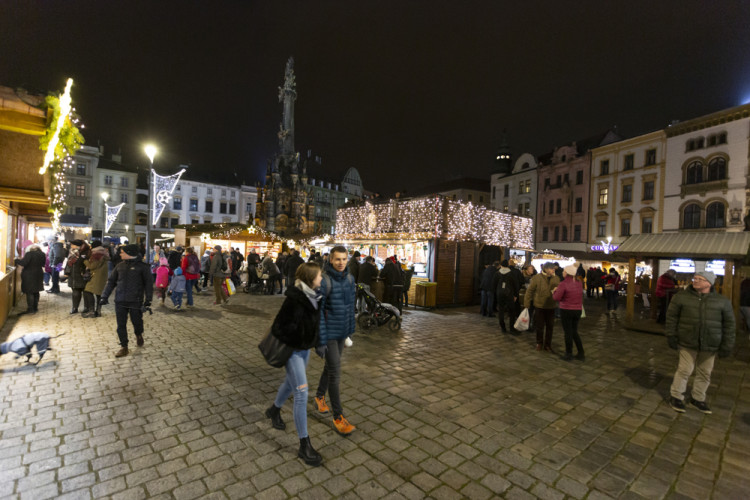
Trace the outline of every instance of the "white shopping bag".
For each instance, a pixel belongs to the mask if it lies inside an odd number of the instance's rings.
[[[582,304],[581,317],[581,319],[586,318],[586,313],[584,308]]]
[[[530,321],[528,308],[524,308],[517,319],[514,325],[514,328],[519,331],[527,331],[529,327],[529,323]]]

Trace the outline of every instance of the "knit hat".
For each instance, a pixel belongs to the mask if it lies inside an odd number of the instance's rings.
[[[701,271],[696,273],[695,272],[695,276],[700,276],[704,278],[713,286],[715,282],[716,278],[716,276],[713,272],[709,271]]]
[[[577,266],[576,268],[575,264],[573,264],[566,266],[564,269],[565,273],[566,273],[571,276],[575,276],[577,271]]]
[[[182,275],[182,269],[178,267],[179,268],[175,268],[174,273],[174,274],[178,276]]]
[[[166,258],[162,257],[159,260],[159,264],[162,266],[167,266],[168,264],[168,260]]]
[[[129,244],[121,247],[122,252],[123,251],[128,255],[132,257],[137,257],[139,253],[139,249],[138,245],[134,244]]]

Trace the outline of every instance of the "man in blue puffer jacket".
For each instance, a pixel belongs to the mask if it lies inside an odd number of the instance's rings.
[[[325,393],[329,392],[332,408],[334,426],[341,435],[348,435],[356,428],[344,417],[340,397],[339,385],[341,373],[341,356],[346,338],[352,335],[355,329],[355,308],[356,300],[355,281],[348,271],[347,266],[348,252],[344,246],[336,246],[331,251],[329,259],[324,268],[324,275],[321,285],[322,299],[320,305],[320,344],[316,349],[316,353],[325,359],[325,367],[320,379],[315,398],[316,407],[321,414],[331,411],[325,402]]]

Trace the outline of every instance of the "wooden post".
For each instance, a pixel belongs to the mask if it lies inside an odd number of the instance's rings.
[[[636,257],[630,257],[629,260],[628,270],[629,278],[628,276],[626,311],[626,321],[631,323],[634,319],[635,289],[636,267]]]
[[[731,300],[732,300],[733,290],[733,285],[734,261],[726,258],[725,263],[724,275],[722,287],[722,294]]]
[[[655,257],[652,260],[652,269],[651,292],[651,312],[650,316],[652,320],[658,320],[659,300],[655,295],[658,278],[661,274],[659,267],[659,258]]]
[[[736,329],[738,331],[742,331],[744,322],[744,318],[740,310],[740,297],[741,283],[743,279],[741,271],[741,261],[738,260],[733,261],[734,267],[734,271],[732,285],[732,294],[730,298],[735,315]],[[726,267],[725,269],[725,280],[726,278]],[[725,287],[727,286],[725,282]]]

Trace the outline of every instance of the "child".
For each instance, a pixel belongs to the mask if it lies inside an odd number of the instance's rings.
[[[156,271],[155,290],[156,294],[161,300],[162,306],[165,301],[167,287],[169,286],[169,280],[170,270],[168,266],[168,262],[166,258],[162,257],[159,261],[160,267],[158,267]]]
[[[171,283],[169,286],[169,290],[171,293],[171,299],[177,311],[181,311],[182,299],[183,294],[186,290],[186,279],[182,272],[181,268],[178,267],[174,269],[174,275]]]

